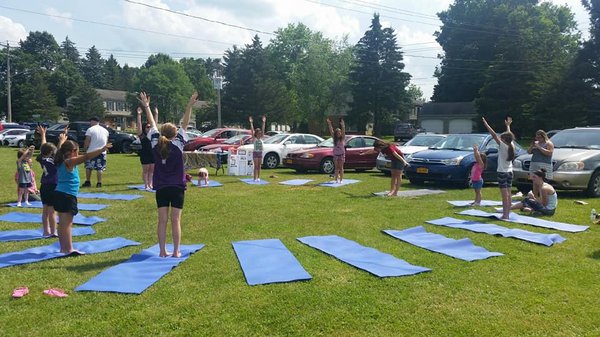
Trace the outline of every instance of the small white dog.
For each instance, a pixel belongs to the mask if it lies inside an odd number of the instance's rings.
[[[201,187],[203,180],[205,186],[208,186],[209,182],[209,173],[207,169],[203,167],[199,169],[198,174],[198,186]]]

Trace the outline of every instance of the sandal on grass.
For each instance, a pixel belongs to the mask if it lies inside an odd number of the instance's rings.
[[[29,292],[29,291],[28,287],[18,287],[13,290],[12,295],[13,298],[20,298],[28,294]]]
[[[42,293],[51,297],[68,297],[68,293],[67,295],[63,290],[55,288],[51,288],[46,290],[45,289]]]

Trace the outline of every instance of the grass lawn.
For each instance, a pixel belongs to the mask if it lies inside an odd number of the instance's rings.
[[[109,267],[127,260],[131,255],[156,243],[156,208],[153,194],[125,189],[127,185],[141,183],[141,167],[135,155],[110,155],[102,192],[143,193],[145,198],[132,201],[83,200],[79,202],[111,204],[106,210],[82,213],[108,218],[106,222],[95,225],[97,235],[74,239],[82,241],[119,236],[138,241],[143,245],[101,254],[51,260],[33,264],[0,269],[0,327],[4,336],[414,336],[600,336],[600,231],[597,225],[582,233],[557,232],[524,225],[508,224],[503,225],[543,233],[558,233],[567,239],[564,243],[547,247],[519,240],[424,224],[426,220],[450,216],[456,211],[446,200],[465,200],[473,197],[473,190],[444,187],[448,193],[410,199],[373,197],[372,193],[388,189],[390,179],[375,171],[361,173],[347,172],[346,178],[359,179],[360,183],[338,188],[328,188],[312,185],[296,187],[276,184],[282,180],[306,178],[320,182],[330,180],[322,174],[297,174],[289,169],[263,170],[263,178],[272,183],[265,186],[245,185],[233,176],[210,177],[223,183],[223,187],[206,189],[188,188],[182,222],[184,244],[202,243],[206,246],[140,295],[126,295],[110,293],[74,292],[75,288]],[[279,238],[313,277],[310,281],[254,286],[247,285],[231,244],[235,240]],[[405,277],[377,278],[296,241],[302,235],[338,235],[403,259],[412,264],[432,268],[431,272]],[[413,246],[381,233],[382,229],[403,229],[423,224],[427,230],[457,239],[469,237],[475,244],[506,255],[475,262],[465,262]],[[586,199],[582,193],[560,192],[556,221],[587,225],[591,208],[600,209],[600,199]],[[4,187],[0,192],[0,202],[4,204],[16,200],[14,181],[16,149],[0,148],[0,178]],[[0,243],[0,254],[50,244],[53,240]],[[66,289],[69,298],[49,298],[41,293],[50,286]],[[18,301],[10,297],[12,288],[28,285],[31,293]],[[38,225],[0,222],[0,230],[29,229]],[[488,186],[483,189],[484,199],[500,200],[498,187]],[[572,201],[585,199],[590,205],[577,205]],[[3,207],[2,214],[17,210]],[[33,163],[39,178],[39,164]],[[404,189],[418,188],[406,183]],[[41,213],[41,209],[24,211]]]

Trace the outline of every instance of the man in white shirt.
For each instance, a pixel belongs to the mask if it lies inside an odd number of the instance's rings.
[[[92,117],[90,120],[90,128],[88,128],[85,135],[84,148],[86,152],[94,151],[94,150],[102,148],[108,143],[108,138],[109,134],[108,130],[100,125],[98,117]],[[102,173],[106,168],[106,150],[96,157],[90,160],[85,162],[86,174],[86,179],[82,187],[91,187],[90,181],[92,170],[97,171],[97,182],[96,187],[102,187]]]

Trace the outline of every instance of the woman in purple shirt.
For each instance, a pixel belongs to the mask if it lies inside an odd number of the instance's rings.
[[[156,199],[158,211],[158,224],[157,232],[160,252],[159,257],[166,257],[170,255],[166,248],[166,229],[169,216],[169,207],[171,211],[171,221],[173,241],[172,257],[180,257],[181,229],[181,215],[184,203],[184,195],[186,187],[186,177],[183,158],[183,146],[188,141],[186,131],[189,122],[193,104],[196,102],[198,94],[194,92],[189,100],[179,130],[173,123],[166,123],[162,125],[159,131],[149,106],[150,98],[145,92],[141,92],[139,99],[145,109],[148,122],[152,126],[147,136],[151,142],[155,166],[153,174],[153,187],[156,191]]]
[[[343,119],[341,117],[339,120],[340,127],[334,130],[330,119],[327,117],[327,122],[330,133],[333,140],[334,145],[333,152],[335,169],[334,172],[334,176],[336,183],[342,183],[344,173],[345,153],[345,124]]]

